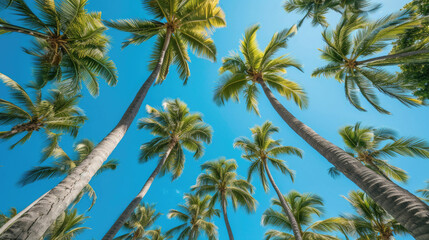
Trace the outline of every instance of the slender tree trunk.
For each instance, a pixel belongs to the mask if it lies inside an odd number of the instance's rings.
[[[0,234],[1,234],[6,231],[9,227],[11,225],[19,218],[25,213],[41,199],[46,195],[49,191],[48,191],[29,205],[28,206],[6,222],[0,229]]]
[[[357,185],[364,191],[378,204],[383,208],[411,233],[412,236],[418,240],[429,240],[429,206],[424,203],[411,193],[392,182],[379,175],[365,166],[357,160],[338,147],[322,137],[309,127],[296,118],[277,100],[264,81],[259,81],[267,97],[274,108],[286,123],[309,144],[331,163],[347,177]]]
[[[376,61],[381,60],[392,59],[402,57],[408,57],[416,55],[425,54],[429,53],[429,50],[427,49],[423,49],[419,50],[407,52],[394,54],[392,54],[383,56],[372,58],[366,60],[360,61],[357,62],[358,65]]]
[[[158,64],[141,88],[117,125],[93,150],[71,173],[38,202],[37,204],[29,209],[27,213],[17,220],[4,234],[0,235],[0,239],[29,240],[40,239],[48,228],[55,220],[70,204],[80,192],[89,182],[123,137],[136,116],[147,93],[159,74],[172,33],[169,29],[167,32],[165,40]]]
[[[229,239],[230,240],[234,240],[233,234],[232,231],[228,218],[227,213],[226,198],[222,192],[221,204],[222,208],[223,216],[228,233]]]
[[[291,224],[292,229],[295,237],[295,240],[302,240],[302,238],[300,228],[288,204],[285,200],[282,193],[277,186],[274,180],[268,167],[267,162],[268,161],[264,160],[264,166],[268,177],[271,183],[277,194],[281,204]]]
[[[129,204],[119,217],[104,236],[101,240],[112,240],[133,212],[135,208],[139,205],[141,201],[148,191],[151,185],[165,163],[168,157],[173,149],[176,145],[176,141],[172,141],[169,146],[164,155],[160,160],[157,166],[145,183],[144,185],[138,194]]]

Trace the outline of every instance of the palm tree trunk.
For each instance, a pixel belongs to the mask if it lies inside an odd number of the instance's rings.
[[[259,81],[267,97],[274,108],[286,123],[309,144],[346,176],[364,191],[378,204],[383,208],[411,233],[412,236],[418,240],[425,240],[429,239],[429,206],[424,203],[411,193],[392,182],[377,174],[362,164],[343,150],[322,137],[309,127],[296,118],[277,100],[264,81]]]
[[[41,199],[46,195],[49,191],[48,191],[29,205],[24,209],[7,221],[0,229],[0,234],[1,234],[6,231],[9,227],[11,225],[19,218],[24,214]]]
[[[140,89],[117,125],[93,150],[71,173],[46,195],[3,234],[0,235],[0,239],[29,240],[40,239],[46,230],[55,220],[69,205],[89,182],[123,137],[137,114],[148,91],[157,78],[159,74],[172,33],[168,28],[165,40],[158,64]]]
[[[264,160],[264,166],[268,177],[271,183],[277,194],[281,204],[291,224],[292,229],[295,237],[295,240],[302,240],[302,238],[300,228],[289,206],[285,200],[284,199],[283,195],[277,186],[274,180],[268,167],[267,162],[268,161]]]
[[[148,191],[151,185],[165,163],[168,157],[173,149],[176,145],[177,141],[172,141],[169,145],[166,151],[155,169],[147,180],[137,196],[132,200],[126,208],[115,222],[101,240],[112,240],[118,232],[122,227],[126,221],[131,215],[135,208],[139,205],[141,201]]]
[[[231,227],[228,219],[226,205],[226,198],[222,192],[221,204],[222,208],[223,216],[228,233],[229,239],[230,240],[234,240],[234,239]]]
[[[429,50],[427,49],[423,49],[419,50],[400,53],[387,55],[373,58],[367,59],[368,60],[358,61],[355,63],[358,65],[363,64],[380,60],[392,59],[402,57],[408,57],[416,55],[425,54],[429,53]]]

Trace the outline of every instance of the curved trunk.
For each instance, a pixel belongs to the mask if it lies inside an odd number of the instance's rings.
[[[31,207],[28,212],[14,223],[4,234],[0,235],[0,239],[29,240],[40,239],[48,228],[55,220],[70,204],[88,183],[105,161],[123,137],[137,114],[148,91],[158,76],[163,62],[166,50],[172,34],[170,30],[167,30],[166,38],[163,47],[158,64],[151,74],[140,89],[119,122],[116,126],[71,173],[38,202],[35,206]]]
[[[392,59],[402,57],[407,57],[416,55],[425,54],[429,53],[429,50],[427,49],[423,49],[419,50],[407,52],[394,54],[392,54],[383,56],[372,58],[366,60],[360,61],[358,61],[355,63],[359,65],[380,60]]]
[[[19,218],[24,214],[41,199],[48,193],[50,192],[48,191],[29,205],[24,209],[17,214],[6,222],[3,226],[1,226],[0,230],[0,234],[1,234],[6,231],[9,227],[11,225]]]
[[[291,224],[292,229],[295,237],[295,240],[302,240],[302,238],[300,228],[289,206],[285,200],[282,193],[281,192],[277,186],[272,176],[267,164],[266,160],[264,160],[264,166],[268,177],[270,181],[278,196],[280,202]]]
[[[230,240],[234,240],[234,239],[231,227],[228,219],[226,205],[226,198],[223,193],[222,195],[221,204],[222,208],[223,216],[228,233],[229,238]]]
[[[364,191],[378,204],[383,208],[411,233],[412,236],[418,240],[425,240],[429,239],[429,206],[424,203],[411,193],[392,182],[379,175],[362,164],[357,160],[335,145],[322,137],[309,127],[296,118],[278,101],[265,83],[261,80],[260,83],[267,97],[274,108],[285,122],[299,135],[309,144],[331,163],[347,177],[357,185]]]
[[[173,149],[176,145],[175,140],[169,144],[169,146],[164,155],[160,160],[157,166],[150,176],[147,180],[137,196],[133,199],[122,213],[112,226],[104,236],[101,240],[112,240],[133,212],[135,208],[139,205],[141,201],[148,191],[151,185],[165,163],[168,157]]]

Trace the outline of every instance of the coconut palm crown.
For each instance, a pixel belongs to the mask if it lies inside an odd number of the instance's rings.
[[[51,226],[50,226],[45,234],[43,239],[50,240],[65,240],[76,239],[76,236],[80,234],[84,231],[91,228],[81,226],[86,222],[84,221],[88,218],[82,214],[78,214],[76,209],[67,209],[64,213],[59,216]]]
[[[123,47],[133,44],[140,44],[156,36],[157,38],[149,66],[149,70],[154,70],[159,60],[167,34],[171,35],[165,56],[157,82],[161,83],[166,77],[172,64],[176,65],[180,77],[186,83],[190,73],[189,64],[190,58],[188,52],[188,47],[197,55],[215,61],[216,59],[216,48],[213,41],[209,36],[212,31],[217,28],[226,26],[225,16],[222,10],[218,5],[218,0],[142,0],[143,6],[154,18],[149,20],[137,19],[129,19],[105,22],[109,26],[132,34],[123,44]]]
[[[346,221],[340,218],[335,217],[317,221],[314,221],[313,216],[321,217],[323,214],[323,208],[324,204],[322,199],[318,195],[307,193],[302,194],[296,191],[292,191],[283,196],[286,201],[291,207],[292,211],[299,226],[303,240],[338,240],[340,239],[327,233],[336,231],[343,227],[347,227]],[[263,226],[271,226],[282,230],[276,230],[272,229],[267,231],[265,235],[265,240],[282,240],[286,239],[295,240],[294,236],[290,233],[292,230],[290,221],[283,211],[278,211],[271,207],[263,213],[261,222]],[[278,197],[271,200],[273,206],[281,207]]]
[[[325,30],[322,35],[327,47],[321,50],[323,59],[329,62],[328,65],[315,69],[312,74],[313,77],[320,76],[333,77],[341,83],[344,83],[346,98],[354,107],[361,111],[367,111],[361,104],[358,94],[360,93],[365,100],[378,111],[387,114],[391,114],[387,110],[380,106],[376,91],[380,92],[399,101],[407,106],[418,106],[424,103],[414,98],[407,89],[406,83],[382,67],[396,65],[403,63],[420,63],[429,61],[429,46],[425,45],[416,46],[413,48],[408,48],[395,53],[383,56],[373,57],[387,48],[394,39],[407,30],[420,24],[422,19],[410,20],[408,11],[388,15],[373,22],[370,22],[363,17],[358,15],[351,15],[343,16],[339,23],[333,31]]]
[[[184,223],[168,231],[169,234],[178,234],[177,240],[197,240],[199,236],[204,234],[207,239],[212,240],[218,240],[217,234],[218,236],[217,228],[215,224],[210,221],[215,216],[220,216],[220,210],[214,209],[211,203],[211,196],[209,195],[202,196],[189,194],[185,194],[184,197],[185,201],[185,205],[180,205],[178,210],[173,209],[168,212],[168,218],[176,218]]]
[[[29,49],[24,49],[26,53],[33,55],[36,60],[35,77],[41,86],[52,80],[62,81],[61,88],[66,92],[74,95],[80,90],[83,81],[91,95],[96,96],[99,92],[98,78],[103,78],[111,87],[117,83],[116,67],[107,55],[109,38],[103,33],[106,29],[101,20],[101,12],[88,12],[85,8],[88,0],[63,0],[57,1],[45,0],[35,1],[35,7],[38,11],[34,12],[24,0],[6,1],[12,12],[19,16],[20,25],[10,23],[0,18],[0,33],[21,33],[35,37],[34,46]]]
[[[408,174],[402,169],[392,165],[386,160],[383,158],[391,158],[398,155],[403,156],[429,158],[429,144],[422,139],[414,137],[401,137],[399,138],[397,133],[390,129],[361,126],[361,123],[357,123],[353,126],[346,126],[340,129],[339,132],[346,146],[346,151],[347,151],[363,164],[377,173],[389,179],[393,179],[398,181],[405,182],[408,180]],[[336,176],[340,173],[335,168],[331,168],[329,171],[332,176]]]
[[[239,102],[239,94],[242,93],[245,99],[248,111],[253,111],[259,115],[258,103],[258,99],[259,92],[257,84],[263,81],[280,94],[288,99],[292,99],[301,108],[307,107],[307,98],[303,89],[295,82],[285,79],[284,76],[287,67],[294,67],[301,70],[301,65],[291,58],[286,55],[275,57],[274,55],[281,49],[287,47],[287,39],[296,33],[296,25],[290,28],[274,34],[270,42],[263,51],[259,49],[256,39],[256,35],[259,25],[254,25],[247,29],[240,45],[240,51],[244,58],[237,53],[233,53],[229,56],[222,59],[223,63],[219,71],[223,75],[215,91],[214,99],[217,104],[221,105],[231,99]]]
[[[57,90],[50,90],[48,98],[43,99],[41,90],[37,90],[34,101],[22,86],[8,77],[0,73],[0,78],[7,87],[9,87],[12,98],[16,101],[16,104],[0,98],[0,125],[12,125],[11,129],[7,131],[0,131],[0,138],[9,139],[17,135],[25,133],[25,135],[17,142],[10,147],[13,148],[18,144],[22,144],[29,140],[33,133],[42,130],[49,136],[52,132],[59,133],[67,133],[76,138],[79,129],[87,119],[82,110],[77,106],[80,96],[76,95],[71,97],[65,95]]]

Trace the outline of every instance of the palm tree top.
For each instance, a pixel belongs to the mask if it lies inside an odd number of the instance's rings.
[[[188,47],[197,55],[215,61],[216,59],[216,48],[213,41],[209,36],[214,29],[226,26],[225,15],[218,4],[219,0],[142,0],[143,6],[154,18],[150,20],[136,19],[128,19],[116,21],[106,21],[106,25],[117,29],[123,31],[131,33],[131,36],[123,43],[123,47],[133,44],[140,44],[157,35],[155,47],[151,56],[151,62],[149,66],[149,70],[154,70],[159,60],[160,56],[167,34],[171,34],[171,39],[165,54],[165,57],[157,83],[161,83],[166,77],[168,73],[170,65],[175,64],[179,73],[180,78],[186,83],[190,73],[188,63],[190,60],[188,52]]]
[[[271,163],[274,167],[283,173],[289,175],[293,182],[295,174],[293,170],[289,169],[284,160],[277,158],[282,155],[294,155],[302,159],[303,154],[302,150],[298,148],[290,146],[285,146],[281,144],[281,140],[274,140],[271,136],[279,131],[279,128],[274,126],[271,122],[267,121],[261,126],[256,126],[251,128],[252,136],[252,140],[245,137],[241,137],[235,140],[234,145],[235,148],[240,148],[244,151],[243,158],[252,162],[250,167],[249,167],[247,179],[250,182],[253,175],[257,173],[261,179],[265,192],[269,189],[265,173],[265,162]]]
[[[292,99],[301,109],[307,107],[307,98],[303,89],[296,83],[284,78],[287,67],[294,67],[302,71],[301,65],[291,58],[286,55],[275,57],[279,50],[287,47],[287,40],[296,33],[296,27],[295,25],[290,28],[274,34],[271,40],[264,50],[260,49],[256,39],[256,35],[259,25],[253,25],[246,30],[243,39],[240,44],[240,52],[243,57],[237,53],[233,53],[229,56],[222,59],[223,64],[219,71],[223,75],[215,91],[214,97],[214,101],[220,105],[231,99],[238,102],[241,91],[246,101],[247,110],[252,111],[259,115],[258,103],[257,98],[259,91],[256,84],[264,82],[274,89],[280,94],[288,99]]]
[[[211,200],[213,205],[217,201],[221,202],[224,201],[226,206],[229,198],[231,201],[235,211],[239,205],[244,207],[249,212],[255,211],[257,202],[252,196],[254,192],[254,187],[249,183],[246,180],[240,179],[236,172],[238,165],[234,159],[227,159],[224,157],[219,158],[219,159],[206,162],[201,165],[201,169],[205,171],[198,176],[196,184],[190,189],[201,195],[214,193]]]

